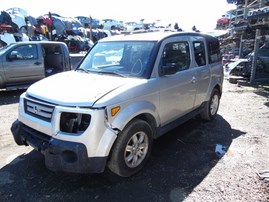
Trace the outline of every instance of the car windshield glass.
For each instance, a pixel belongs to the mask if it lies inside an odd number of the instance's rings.
[[[263,47],[259,49],[258,54],[260,56],[268,56],[269,54],[269,47],[267,46],[268,47]]]
[[[83,62],[79,67],[79,69],[84,69],[88,72],[109,73],[110,71],[114,75],[119,75],[127,77],[131,77],[146,78],[150,70],[149,63],[150,56],[154,46],[155,42],[137,41],[120,41],[116,42],[100,42],[95,45],[87,55]]]
[[[13,42],[12,44],[10,44],[6,46],[0,48],[0,54],[4,53],[10,46],[14,46]]]

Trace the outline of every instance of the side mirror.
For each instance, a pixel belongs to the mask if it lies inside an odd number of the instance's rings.
[[[17,51],[12,51],[8,56],[8,60],[11,61],[16,60],[18,58]]]
[[[161,67],[161,74],[164,75],[171,75],[176,73],[177,71],[176,63],[167,63]]]

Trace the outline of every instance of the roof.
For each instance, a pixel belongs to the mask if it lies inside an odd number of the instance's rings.
[[[66,44],[64,42],[56,41],[20,41],[15,43],[19,44]]]
[[[122,35],[124,34],[118,35],[116,35],[109,37],[104,38],[100,40],[100,42],[113,41],[127,41],[131,40],[138,41],[158,41],[162,40],[167,37],[174,36],[184,36],[188,35],[197,36],[205,36],[208,38],[214,38],[212,36],[200,33],[194,32],[148,32],[146,33],[141,33]]]

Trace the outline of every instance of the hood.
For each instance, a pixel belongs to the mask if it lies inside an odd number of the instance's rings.
[[[247,59],[237,59],[232,62],[228,63],[228,64],[223,66],[224,73],[224,77],[228,79],[229,79],[231,71],[237,67],[241,62],[249,62],[249,60]]]
[[[228,66],[230,71],[237,67],[239,63],[240,64],[242,62],[249,62],[248,59],[236,59],[238,60],[234,60],[233,62],[228,63]]]
[[[117,76],[94,74],[90,74],[73,71],[65,72],[50,76],[35,83],[28,88],[27,94],[36,98],[49,102],[61,105],[70,106],[91,106],[99,99],[103,96],[112,91],[126,84],[131,79],[118,77]]]

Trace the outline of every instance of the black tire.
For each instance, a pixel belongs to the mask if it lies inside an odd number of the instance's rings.
[[[229,83],[233,84],[237,84],[237,80],[239,79],[232,76],[230,76],[229,79]]]
[[[14,141],[15,141],[17,145],[25,145],[21,138],[22,129],[22,125],[17,119],[16,121],[12,123],[11,130],[13,135]]]
[[[215,89],[214,88],[211,94],[210,100],[207,102],[204,110],[200,115],[203,120],[205,120],[209,121],[213,119],[216,115],[217,114],[220,102],[220,94],[219,90]]]
[[[147,122],[143,120],[138,119],[134,119],[129,123],[119,135],[114,145],[112,150],[111,157],[108,163],[108,168],[114,173],[122,177],[128,177],[136,173],[142,169],[146,162],[149,157],[151,151],[153,139],[153,135],[151,126]]]

